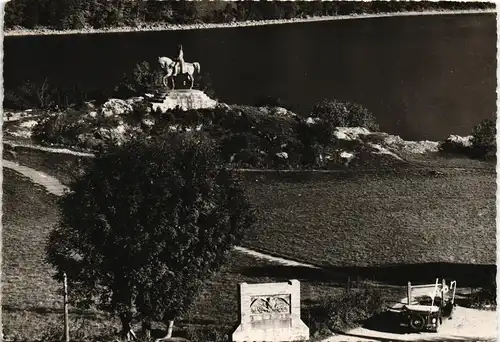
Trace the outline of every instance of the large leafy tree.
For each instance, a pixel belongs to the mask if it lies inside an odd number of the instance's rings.
[[[233,245],[239,242],[245,231],[254,223],[252,211],[237,181],[220,163],[212,143],[194,132],[154,139],[137,140],[103,153],[83,175],[70,186],[71,191],[61,198],[60,205],[62,216],[60,223],[50,236],[48,246],[48,260],[58,271],[57,278],[66,271],[71,297],[77,305],[103,309],[121,318],[124,336],[128,334],[134,317],[139,317],[143,322],[162,321],[170,323],[167,337],[171,335],[174,319],[187,310],[204,283],[218,270],[228,257]]]

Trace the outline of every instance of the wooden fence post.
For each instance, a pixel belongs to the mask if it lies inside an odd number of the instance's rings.
[[[410,305],[411,305],[411,283],[412,282],[408,281],[407,288],[407,304]]]
[[[68,299],[67,282],[67,278],[66,273],[63,273],[63,277],[64,297],[64,338],[65,342],[69,342],[69,331],[68,312]]]

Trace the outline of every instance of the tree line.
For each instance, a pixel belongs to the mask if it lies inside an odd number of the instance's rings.
[[[432,2],[428,1],[408,2],[376,1],[371,2],[355,1],[230,1],[172,1],[122,0],[12,0],[5,5],[5,28],[9,29],[18,28],[33,29],[42,27],[60,30],[94,28],[94,29],[126,26],[139,27],[143,25],[163,23],[168,24],[182,24],[227,23],[237,21],[276,19],[287,19],[314,16],[323,16],[411,11],[438,10],[458,10],[495,8],[495,4],[490,2]]]

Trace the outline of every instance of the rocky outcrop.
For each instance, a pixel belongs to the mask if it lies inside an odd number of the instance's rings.
[[[407,155],[412,154],[420,154],[433,153],[438,151],[438,142],[426,141],[405,141],[401,137],[382,132],[372,132],[363,127],[336,127],[333,133],[333,137],[337,140],[335,144],[337,148],[328,150],[321,156],[323,161],[332,161],[341,160],[347,165],[357,161],[361,158],[366,158],[367,155],[377,155],[382,156],[387,161],[393,160],[397,162],[404,162]],[[314,124],[318,121],[313,118],[308,118],[305,123]]]
[[[321,125],[321,120],[316,118],[303,118],[285,108],[275,107],[260,107],[219,103],[198,90],[178,90],[169,92],[159,103],[147,95],[124,100],[118,99],[110,99],[101,106],[89,104],[82,110],[47,116],[39,120],[32,138],[45,144],[56,144],[92,150],[99,150],[110,145],[120,145],[136,135],[160,134],[165,129],[172,132],[206,131],[221,140],[227,159],[231,159],[245,167],[260,167],[279,166],[300,167],[305,161],[313,167],[326,168],[367,166],[375,168],[382,167],[395,167],[435,156],[426,154],[437,152],[447,146],[458,146],[458,148],[469,148],[471,144],[471,137],[450,136],[447,140],[441,143],[430,141],[407,141],[398,136],[380,132],[374,132],[362,127],[337,127],[325,135],[330,141],[309,145],[303,133],[313,136],[317,133],[314,128],[308,133],[304,124],[308,126]],[[26,119],[22,121],[8,123],[9,127],[4,127],[4,133],[19,138],[30,138],[35,121]],[[183,110],[196,109],[188,113],[175,111],[167,115],[158,115],[157,110],[164,112],[176,108]],[[197,110],[213,108],[217,110]]]

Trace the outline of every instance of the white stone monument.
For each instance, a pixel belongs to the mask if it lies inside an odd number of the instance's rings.
[[[203,91],[190,89],[180,89],[178,90],[171,90],[165,93],[160,97],[156,97],[150,100],[152,110],[155,111],[159,109],[163,112],[173,109],[178,108],[184,111],[195,109],[204,109],[216,107],[217,101],[212,99],[206,95]]]
[[[216,107],[217,101],[210,98],[201,90],[192,89],[194,84],[195,74],[200,74],[200,63],[196,62],[189,63],[184,61],[182,46],[180,44],[177,57],[173,58],[165,57],[158,57],[158,61],[164,73],[161,81],[162,85],[159,88],[155,97],[150,102],[153,111],[161,110],[163,112],[169,110],[178,108],[184,111],[195,109],[204,109]],[[175,81],[177,77],[187,78],[189,85],[188,89],[175,89]]]
[[[279,283],[271,283],[251,284],[243,283],[239,284],[240,308],[240,324],[233,333],[232,337],[232,341],[236,342],[241,341],[290,341],[309,340],[309,329],[301,319],[300,314],[300,282],[297,280],[290,280],[289,282]]]

